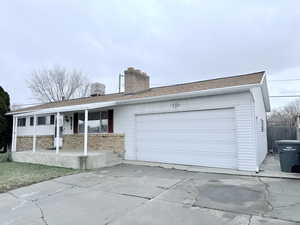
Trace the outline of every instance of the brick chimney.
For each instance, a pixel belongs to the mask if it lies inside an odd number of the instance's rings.
[[[141,71],[142,70],[134,69],[133,67],[129,67],[128,69],[124,71],[125,77],[124,75],[125,85],[125,94],[133,93],[143,91],[149,89],[149,77],[146,73]]]

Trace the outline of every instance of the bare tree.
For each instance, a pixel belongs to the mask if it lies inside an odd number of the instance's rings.
[[[268,122],[274,124],[276,124],[287,125],[291,127],[295,126],[297,119],[297,118],[300,114],[300,99],[296,99],[285,106],[279,109],[273,110],[268,116]]]
[[[89,93],[90,83],[84,75],[79,71],[75,70],[69,71],[62,67],[56,66],[51,69],[42,69],[33,71],[31,79],[28,81],[28,85],[36,99],[42,102],[50,102],[66,100],[81,97],[86,97]]]

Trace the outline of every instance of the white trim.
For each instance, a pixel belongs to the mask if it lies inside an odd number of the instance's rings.
[[[267,85],[266,72],[263,76],[260,86],[262,91],[264,104],[265,104],[266,112],[270,112],[271,110],[270,101],[268,87]]]
[[[253,84],[249,85],[246,85],[230,87],[211,89],[198,91],[186,92],[174,94],[165,95],[152,97],[139,98],[126,100],[118,101],[117,100],[117,105],[124,105],[142,103],[152,102],[159,101],[165,101],[169,100],[191,98],[203,96],[208,96],[222,94],[226,94],[240,92],[249,91],[251,88],[259,86],[258,84]]]
[[[114,101],[110,101],[112,102],[99,102],[88,104],[74,105],[70,106],[58,107],[51,108],[39,110],[25,111],[18,113],[7,113],[7,115],[11,115],[14,114],[18,116],[18,117],[23,116],[25,116],[32,115],[34,111],[37,114],[51,114],[59,112],[67,112],[78,111],[82,111],[86,109],[94,109],[107,107],[116,105],[116,102]]]
[[[142,103],[171,100],[178,99],[190,98],[204,96],[233,93],[238,92],[249,91],[251,88],[261,86],[260,84],[251,84],[247,85],[244,85],[229,87],[204,90],[188,92],[173,94],[163,95],[151,97],[138,98],[125,100],[121,100],[106,102],[102,102],[69,106],[51,108],[39,110],[34,111],[38,114],[48,114],[58,112],[81,111],[88,109],[94,109],[114,106],[123,105]],[[33,111],[22,111],[24,112],[16,113],[12,112],[7,114],[16,114],[19,116],[23,116],[32,115]]]
[[[60,130],[59,124],[60,126],[59,122],[60,114],[61,113],[57,112],[56,119],[56,127],[57,125],[56,130],[56,154],[60,153],[59,152],[60,134],[59,130]]]
[[[86,151],[88,151],[87,147],[88,143],[88,111],[86,108],[85,112],[85,116],[84,129],[84,155],[86,156],[88,152]]]
[[[33,118],[34,122],[33,120],[34,125],[33,123],[34,128],[33,141],[33,150],[32,148],[33,152],[36,152],[36,129],[37,117],[35,113],[33,117],[34,119]]]
[[[11,150],[12,152],[16,152],[16,147],[17,131],[17,117],[15,116],[13,116],[13,124],[12,139],[12,143]]]

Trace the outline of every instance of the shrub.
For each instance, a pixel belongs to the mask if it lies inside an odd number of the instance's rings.
[[[8,152],[4,153],[0,153],[0,163],[3,162],[11,161],[10,160],[10,153]]]

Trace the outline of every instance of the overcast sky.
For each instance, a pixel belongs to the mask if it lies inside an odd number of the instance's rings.
[[[112,0],[108,1],[92,0],[12,0],[2,1],[0,9],[0,83],[11,95],[12,103],[19,104],[36,102],[27,86],[26,80],[34,69],[60,65],[72,69],[78,69],[87,74],[90,80],[105,83],[108,92],[115,92],[118,88],[118,74],[128,67],[133,66],[147,72],[151,77],[151,84],[155,86],[179,83],[266,70],[268,75],[270,95],[281,95],[300,94],[300,81],[270,81],[273,80],[300,79],[300,1],[254,0],[233,1],[229,0],[180,0],[154,0],[140,1]],[[271,98],[272,107],[281,106],[292,99],[279,99]]]

